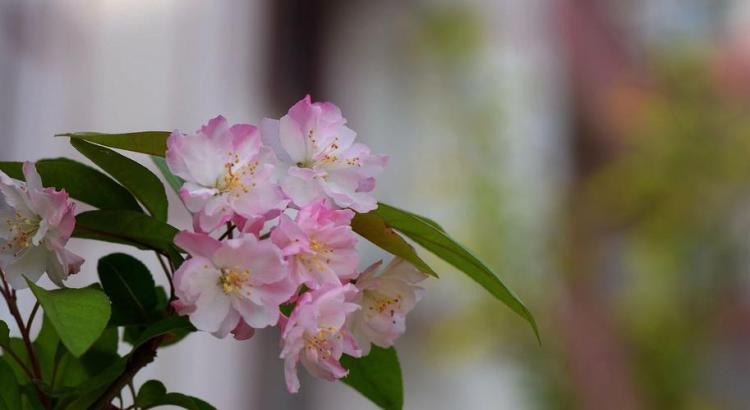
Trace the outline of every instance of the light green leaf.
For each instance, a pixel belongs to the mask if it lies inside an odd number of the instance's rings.
[[[408,243],[397,233],[386,224],[384,219],[375,211],[363,214],[356,214],[351,223],[352,229],[357,233],[382,249],[392,254],[400,257],[412,263],[420,271],[437,277],[437,275],[417,254],[414,248]]]
[[[36,163],[36,167],[45,187],[53,187],[65,190],[71,197],[100,209],[127,209],[141,212],[141,207],[130,192],[106,175],[93,168],[73,160],[62,158],[41,160]],[[12,178],[19,180],[24,180],[21,162],[0,162],[0,169]]]
[[[367,356],[360,358],[354,358],[344,355],[341,360],[342,366],[349,370],[349,374],[342,381],[353,388],[385,410],[400,410],[403,406],[403,387],[401,371],[396,351],[393,347],[385,349],[373,345],[370,352]]]
[[[60,340],[50,320],[45,315],[43,318],[42,326],[33,344],[37,354],[44,380],[47,381],[51,380],[55,360],[58,355],[59,350],[65,350],[60,344]]]
[[[62,342],[74,356],[79,357],[100,337],[106,326],[109,319],[111,310],[109,301],[104,293],[96,289],[90,288],[75,289],[69,288],[49,291],[41,288],[27,280],[30,287],[43,309],[45,315],[51,322]]]
[[[158,177],[141,164],[110,149],[102,146],[91,144],[83,140],[73,138],[69,141],[73,147],[109,174],[126,188],[144,205],[151,215],[160,220],[167,221],[168,204],[164,187]]]
[[[529,323],[538,341],[541,340],[535,320],[530,312],[523,303],[490,269],[468,250],[451,238],[433,222],[409,212],[381,203],[377,209],[373,212],[382,217],[387,224],[410,238],[423,247],[469,276]]]
[[[109,147],[158,156],[164,156],[167,148],[166,141],[171,132],[159,131],[146,131],[139,132],[112,134],[92,132],[78,132],[57,134],[58,137],[65,137],[76,138],[85,140]]]
[[[183,179],[173,174],[170,170],[164,158],[156,156],[152,156],[152,160],[157,166],[160,170],[165,179],[176,193],[178,193],[185,182]]]
[[[173,239],[178,230],[172,226],[142,213],[122,210],[109,210],[107,211],[89,211],[76,215],[76,225],[73,236],[77,237],[131,245],[143,249],[156,250],[169,255],[176,250],[173,244]]]
[[[153,311],[157,305],[157,297],[154,280],[149,270],[143,263],[129,255],[115,252],[100,259],[97,266],[99,279],[112,304],[112,316],[109,324],[116,326],[138,324],[144,324],[151,318]]]

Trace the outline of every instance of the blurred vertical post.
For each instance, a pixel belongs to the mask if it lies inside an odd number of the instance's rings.
[[[338,1],[310,0],[301,2],[288,0],[267,1],[270,23],[268,27],[267,62],[266,99],[271,105],[272,109],[268,111],[269,115],[278,118],[292,105],[308,93],[316,100],[322,100],[322,75],[326,33],[326,29],[338,5]],[[256,395],[259,401],[254,408],[265,409],[278,408],[303,410],[311,407],[310,388],[302,388],[298,394],[292,395],[287,393],[283,383],[283,368],[277,355],[280,350],[278,330],[268,332],[259,332],[255,341],[261,345],[261,351],[272,353],[261,357],[260,361],[257,365],[263,374],[271,373],[270,377],[254,381],[260,394]],[[300,371],[300,376],[305,384],[304,371]]]
[[[597,204],[588,203],[584,192],[587,181],[620,151],[625,133],[618,121],[618,100],[635,89],[639,79],[634,60],[625,47],[626,42],[607,14],[607,3],[595,0],[562,0],[558,12],[571,95],[571,184],[569,188],[565,226],[566,232],[562,264],[566,286],[560,324],[564,350],[577,403],[583,410],[624,410],[648,408],[634,378],[628,350],[615,325],[611,303],[606,294],[607,273],[616,268],[617,260],[611,257],[618,252],[618,232],[598,212],[594,218],[591,212]]]

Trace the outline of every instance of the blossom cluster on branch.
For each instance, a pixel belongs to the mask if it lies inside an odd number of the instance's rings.
[[[20,399],[33,410],[72,409],[144,409],[173,404],[191,409],[213,409],[201,399],[168,390],[157,380],[146,381],[136,393],[132,378],[157,357],[157,351],[196,331],[246,341],[259,329],[278,327],[287,389],[297,393],[299,363],[313,376],[331,381],[339,379],[385,409],[401,409],[404,399],[401,372],[394,343],[406,330],[406,316],[423,296],[422,281],[435,273],[403,235],[468,276],[529,323],[539,338],[533,315],[495,273],[432,219],[376,201],[372,191],[388,160],[360,143],[335,104],[313,101],[307,95],[279,119],[263,119],[259,125],[232,124],[219,115],[193,133],[149,131],[114,134],[83,132],[59,134],[99,169],[68,158],[42,159],[35,163],[0,161],[0,292],[20,337],[15,337],[8,323],[0,319],[0,408],[21,408]],[[81,270],[84,259],[67,249],[70,237],[131,246],[153,252],[165,276],[169,290],[157,285],[149,268],[138,258],[119,252],[100,257],[96,266],[99,281],[83,288],[66,288],[65,279]],[[163,182],[145,166],[115,150],[149,155],[192,216],[192,229],[181,230],[168,223],[168,197]],[[366,267],[357,248],[361,237],[395,257],[383,268],[380,260]],[[26,318],[18,305],[17,291],[29,288],[37,302]],[[31,328],[38,311],[45,312],[40,332],[32,339]],[[59,288],[48,290],[35,284],[44,273]],[[76,200],[93,208],[76,214]],[[64,362],[75,375],[54,371]],[[121,342],[133,346],[126,354],[120,353]],[[122,399],[126,387],[132,400]]]
[[[173,275],[177,299],[172,303],[178,313],[188,315],[198,329],[223,337],[231,333],[238,339],[250,338],[257,329],[279,325],[282,332],[282,348],[288,391],[298,392],[297,364],[301,362],[311,375],[328,380],[340,379],[348,374],[339,361],[343,353],[357,358],[370,350],[370,343],[389,348],[405,330],[404,318],[421,296],[421,288],[415,285],[427,276],[406,262],[397,259],[379,277],[374,274],[376,264],[360,276],[356,236],[350,225],[355,212],[369,212],[378,206],[371,193],[375,186],[375,178],[386,164],[387,157],[373,154],[367,146],[355,141],[356,133],[347,127],[338,107],[330,103],[312,102],[308,96],[295,104],[280,120],[264,119],[259,128],[249,124],[230,125],[224,117],[216,117],[193,134],[174,133],[168,138],[167,163],[171,172],[185,180],[179,195],[194,217],[194,232],[182,231],[176,237],[174,242],[192,256]],[[285,305],[291,312],[288,316],[280,312]]]

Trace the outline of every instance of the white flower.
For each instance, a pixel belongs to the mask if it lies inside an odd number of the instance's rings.
[[[356,340],[364,355],[369,353],[371,343],[384,348],[392,346],[397,338],[401,336],[406,330],[406,316],[416,305],[423,295],[424,289],[415,285],[428,276],[419,271],[410,263],[396,257],[384,270],[380,275],[374,275],[381,262],[376,263],[363,272],[357,281],[356,285],[360,292],[357,302],[362,307],[352,315],[349,325]]]
[[[11,286],[16,289],[27,288],[24,276],[35,283],[45,271],[52,281],[60,287],[68,275],[78,272],[84,259],[64,248],[75,227],[74,206],[66,192],[44,187],[33,163],[27,162],[22,166],[26,182],[15,181],[0,171],[0,241],[0,266]]]

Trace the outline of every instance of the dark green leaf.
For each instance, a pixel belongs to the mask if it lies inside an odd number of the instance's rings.
[[[360,358],[354,358],[344,355],[341,360],[342,365],[349,370],[348,376],[341,381],[358,391],[377,405],[386,410],[400,410],[403,406],[403,387],[401,371],[396,351],[393,347],[384,349],[373,345],[370,352],[367,356]]]
[[[0,346],[6,346],[8,345],[10,336],[9,335],[9,327],[4,321],[0,320]]]
[[[400,257],[410,262],[419,270],[437,277],[437,275],[417,254],[414,248],[408,243],[397,233],[386,224],[384,219],[375,211],[363,214],[356,214],[352,221],[351,226],[354,231],[374,244],[392,254]]]
[[[165,387],[161,382],[154,380],[150,380],[141,387],[137,395],[136,404],[144,410],[160,406],[173,405],[181,407],[185,409],[194,410],[210,410],[215,408],[204,401],[200,399],[182,394],[178,393],[168,393]]]
[[[169,393],[163,397],[161,401],[158,405],[171,405],[178,406],[185,409],[192,410],[216,410],[216,408],[201,399],[195,397],[173,392],[174,393]]]
[[[100,337],[81,358],[82,363],[88,375],[93,376],[103,371],[120,358],[117,352],[119,338],[118,329],[113,327],[105,329]]]
[[[63,343],[74,356],[79,357],[100,337],[106,326],[110,316],[110,303],[105,294],[99,290],[91,288],[73,289],[69,288],[50,291],[44,290],[31,282],[27,281],[32,291],[44,310],[45,316],[49,319]]]
[[[56,357],[57,367],[55,374],[55,380],[50,384],[54,386],[54,390],[50,394],[55,397],[60,397],[77,393],[87,389],[88,385],[92,383],[92,377],[97,377],[122,359],[117,355],[118,339],[118,328],[107,328],[99,339],[80,358],[76,358],[61,345],[58,351],[58,357]]]
[[[160,381],[154,380],[149,380],[141,386],[137,394],[136,404],[144,409],[158,405],[159,402],[167,393],[166,387]]]
[[[152,216],[166,222],[168,210],[168,204],[164,187],[158,177],[141,164],[108,148],[90,143],[80,139],[73,138],[69,141],[73,147],[109,174],[126,188],[142,203]]]
[[[166,141],[170,134],[169,132],[161,131],[145,131],[143,132],[135,132],[129,133],[111,134],[92,132],[81,132],[57,134],[57,136],[64,137],[76,138],[85,140],[110,147],[157,156],[164,156],[167,148]]]
[[[20,385],[17,380],[12,369],[4,362],[0,360],[0,408],[4,408],[10,410],[21,409],[21,402]]]
[[[173,174],[170,170],[166,163],[166,160],[162,157],[152,156],[152,160],[157,166],[160,170],[165,179],[176,193],[178,193],[185,182],[183,179]]]
[[[106,175],[91,167],[66,158],[48,159],[37,161],[36,166],[44,186],[64,189],[71,197],[100,209],[125,209],[140,211],[141,207],[133,196],[123,187]],[[0,169],[14,179],[24,180],[21,162],[0,162]]]
[[[76,215],[76,226],[73,236],[77,237],[131,245],[143,249],[155,250],[160,252],[169,254],[176,252],[173,243],[173,239],[178,230],[170,225],[142,213],[120,210],[112,210],[108,211],[89,211]]]
[[[22,410],[45,410],[45,406],[41,402],[38,397],[36,392],[33,388],[31,384],[27,384],[22,387],[22,394],[21,398],[22,402]]]
[[[122,374],[126,367],[126,361],[124,358],[117,361],[102,372],[91,378],[72,394],[67,400],[63,400],[57,407],[58,409],[73,410],[87,410],[106,390],[112,382],[118,378]]]
[[[445,232],[423,218],[411,213],[381,203],[377,209],[373,212],[382,217],[387,224],[413,240],[420,245],[466,274],[486,289],[494,296],[505,304],[512,310],[529,322],[538,340],[541,340],[535,320],[530,312],[517,296],[509,289],[503,283],[491,270],[469,251],[449,237]]]
[[[157,336],[166,335],[166,339],[179,337],[180,338],[191,332],[195,331],[195,327],[190,322],[188,318],[183,316],[170,316],[155,323],[147,327],[139,334],[137,339],[132,343],[134,348],[135,348],[145,343],[149,340]]]
[[[18,363],[5,349],[11,349],[21,361],[26,368],[30,369],[30,362],[26,353],[25,344],[21,338],[11,337],[8,342],[8,346],[3,346],[3,354],[0,358],[14,371],[17,380],[23,384],[25,384],[29,382],[27,375]]]
[[[150,318],[157,304],[157,298],[154,280],[147,267],[138,260],[128,255],[120,253],[116,253],[105,256],[99,260],[97,269],[100,281],[112,304],[112,316],[109,324],[115,326],[146,323]]]

